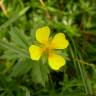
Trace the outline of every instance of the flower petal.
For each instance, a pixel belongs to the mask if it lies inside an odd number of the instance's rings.
[[[55,49],[66,49],[64,48],[68,47],[69,43],[67,39],[66,41],[65,35],[63,33],[60,33],[56,34],[53,38],[53,39],[51,43],[52,48]]]
[[[48,26],[47,26],[37,29],[36,34],[36,40],[39,42],[45,44],[43,43],[47,42],[50,34],[50,30]]]
[[[65,65],[65,59],[61,56],[54,53],[50,54],[48,58],[49,64],[50,67],[54,70],[58,70],[63,66]]]
[[[35,45],[31,45],[29,48],[29,50],[30,56],[32,60],[39,60],[41,56],[43,51],[41,50],[43,49]]]

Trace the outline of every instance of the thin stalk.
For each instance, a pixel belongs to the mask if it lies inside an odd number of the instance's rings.
[[[88,94],[88,90],[86,85],[86,81],[83,74],[83,71],[79,62],[77,64],[78,69],[79,69],[82,80],[86,94]],[[72,43],[74,48],[75,57],[77,58],[77,51],[74,41],[72,39]]]
[[[93,93],[92,90],[91,86],[88,82],[88,78],[85,76],[87,75],[85,70],[84,65],[77,61],[77,65],[79,69],[81,76],[84,86],[86,94],[92,94]],[[76,57],[76,58],[80,58],[80,60],[82,56],[80,55],[75,45],[76,45],[72,39],[72,42],[74,46],[74,50]]]
[[[92,88],[91,83],[87,75],[87,73],[85,69],[83,64],[80,64],[82,68],[83,74],[86,81],[87,89],[89,90],[88,93],[88,94],[92,95],[93,93],[93,92]],[[79,58],[82,59],[83,59],[80,53],[81,52],[78,52]]]

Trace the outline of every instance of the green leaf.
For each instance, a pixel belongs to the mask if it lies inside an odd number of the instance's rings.
[[[18,64],[15,64],[11,70],[10,76],[12,77],[16,77],[24,75],[28,73],[32,68],[32,63],[30,59],[24,59],[26,60],[22,60],[17,63]]]
[[[4,48],[5,49],[10,50],[6,52],[9,52],[11,55],[14,54],[14,53],[19,55],[16,56],[20,57],[20,56],[24,57],[29,58],[28,52],[26,50],[18,48],[18,47],[13,44],[15,43],[9,43],[5,38],[4,40],[0,40],[0,46]],[[7,55],[8,55],[8,54],[7,53]],[[5,55],[5,57],[6,57],[6,56]],[[12,54],[11,54],[11,53],[12,53]]]
[[[20,11],[18,15],[13,17],[0,26],[0,31],[5,28],[7,27],[14,22],[20,17],[24,14],[26,13],[29,8],[29,6],[27,6],[27,7]]]
[[[30,92],[29,92],[28,88],[27,88],[24,86],[20,86],[20,87],[25,93],[25,95],[23,96],[30,96]]]
[[[44,87],[45,85],[48,80],[48,71],[47,66],[39,62],[34,62],[32,72],[32,77],[34,82],[37,83],[42,84]]]
[[[26,35],[25,35],[23,30],[21,30],[16,27],[11,27],[11,31],[9,31],[10,36],[11,34],[11,39],[15,44],[13,45],[16,45],[24,49],[27,49],[28,45],[28,39]]]

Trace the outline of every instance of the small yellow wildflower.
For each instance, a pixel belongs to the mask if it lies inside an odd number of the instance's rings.
[[[51,41],[49,37],[50,35],[50,30],[48,26],[47,26],[37,29],[36,34],[36,40],[39,41],[37,42],[41,44],[41,46],[33,45],[32,44],[29,48],[29,52],[32,60],[39,60],[42,54],[42,53],[47,52],[48,56],[48,58],[49,66],[54,70],[58,70],[63,66],[65,65],[65,59],[61,56],[55,53],[54,50],[55,49],[63,49],[67,48],[69,43],[67,39],[66,41],[65,35],[63,33],[59,33],[54,36],[52,40]]]

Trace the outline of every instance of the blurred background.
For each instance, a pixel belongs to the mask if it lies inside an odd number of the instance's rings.
[[[96,0],[0,0],[0,96],[96,96]],[[64,33],[69,42],[69,46],[66,50],[62,50],[60,54],[66,58],[66,65],[58,71],[51,70],[51,69],[46,66],[48,64],[43,64],[43,61],[45,62],[45,60],[42,60],[37,62],[31,60],[29,54],[28,49],[30,45],[34,43],[35,39],[35,35],[36,29],[43,26],[49,26],[52,32],[52,35],[54,35],[59,32],[60,32]]]

